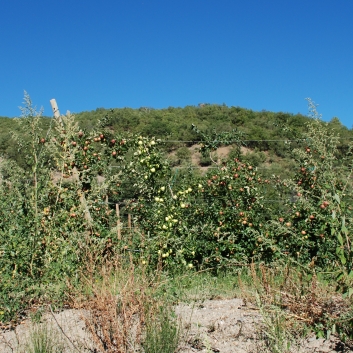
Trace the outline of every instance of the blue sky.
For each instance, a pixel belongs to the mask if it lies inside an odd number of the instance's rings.
[[[43,106],[45,115],[51,115],[49,100],[56,97],[61,113],[93,110],[99,107],[137,107],[145,106],[157,108],[192,105],[204,102],[238,106],[253,109],[308,114],[305,98],[310,97],[319,105],[318,109],[326,122],[336,116],[349,128],[353,128],[353,4],[352,0],[169,0],[60,0],[56,1],[34,0],[13,0],[2,2],[0,9],[1,32],[0,37],[0,116],[18,116],[25,89],[37,106]]]

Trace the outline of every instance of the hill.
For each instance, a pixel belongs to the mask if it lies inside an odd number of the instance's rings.
[[[138,109],[126,108],[109,109],[99,108],[93,111],[76,113],[76,117],[81,128],[86,131],[91,131],[103,125],[117,133],[127,132],[156,137],[165,141],[165,150],[175,166],[187,165],[191,163],[205,168],[211,164],[211,160],[197,155],[197,144],[201,138],[191,128],[192,123],[204,133],[210,135],[222,132],[229,132],[235,129],[243,133],[244,146],[242,150],[241,158],[271,173],[288,173],[292,165],[289,143],[295,143],[296,139],[300,138],[305,129],[305,123],[311,118],[300,114],[293,114],[282,112],[256,111],[239,107],[210,104],[200,104],[199,106],[171,107],[164,109],[157,109],[142,107]],[[11,134],[18,130],[16,120],[0,116],[0,154],[8,158],[15,160],[22,166],[26,165]],[[327,124],[341,135],[341,150],[346,152],[348,143],[353,140],[353,131],[343,126],[337,118],[334,118]],[[230,147],[218,153],[220,158],[234,157],[234,150]],[[50,126],[51,118],[43,117],[42,121],[43,137]]]

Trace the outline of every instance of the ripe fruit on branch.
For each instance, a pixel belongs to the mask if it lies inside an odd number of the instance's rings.
[[[84,134],[82,131],[79,131],[78,136],[81,138]]]
[[[116,141],[117,140],[113,139],[110,141],[113,146],[116,142]]]
[[[74,146],[74,147],[78,144],[74,141],[71,142],[72,146]]]
[[[41,138],[40,141],[40,143],[44,144],[46,141],[44,138]]]

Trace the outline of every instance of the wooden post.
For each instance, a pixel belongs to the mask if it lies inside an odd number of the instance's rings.
[[[132,227],[131,215],[129,212],[128,216],[128,220],[129,236],[129,248],[131,249],[133,244],[132,239],[133,238]],[[130,259],[132,262],[132,254],[130,251]]]
[[[131,232],[132,228],[131,219],[131,215],[129,212],[128,216],[128,220],[129,236],[129,246],[130,252],[129,254],[131,266],[133,264],[132,245],[133,245],[132,242],[132,230]]]
[[[63,125],[63,123],[60,113],[57,103],[55,99],[51,99],[50,102],[53,112],[55,118],[59,120],[60,124]]]
[[[117,230],[118,240],[121,240],[121,228],[120,215],[119,204],[116,204],[116,208],[117,224]]]
[[[128,214],[128,227],[131,233],[132,224],[131,223],[131,214]]]
[[[58,106],[55,99],[51,99],[50,102],[53,112],[55,118],[59,118],[60,116],[60,114]]]

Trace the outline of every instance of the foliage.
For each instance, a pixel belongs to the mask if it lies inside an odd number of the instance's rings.
[[[294,176],[283,180],[278,174],[270,178],[260,173],[252,163],[260,163],[264,156],[259,145],[257,152],[244,156],[241,152],[245,137],[244,132],[237,129],[220,132],[215,129],[189,129],[190,139],[201,142],[200,151],[212,166],[203,175],[190,168],[181,170],[173,167],[165,152],[165,142],[157,138],[173,132],[173,118],[181,114],[181,109],[138,111],[139,117],[135,122],[137,127],[146,113],[156,120],[165,118],[168,123],[161,124],[162,130],[155,131],[157,136],[146,136],[131,132],[116,133],[111,129],[117,115],[112,111],[110,116],[104,110],[96,112],[100,117],[95,128],[85,130],[79,126],[79,120],[71,114],[52,119],[47,130],[43,129],[45,119],[33,107],[27,94],[22,118],[18,119],[19,126],[12,134],[24,159],[18,163],[8,159],[1,162],[0,204],[0,266],[1,270],[0,291],[0,320],[5,321],[18,315],[29,302],[48,300],[43,295],[51,286],[60,285],[68,278],[76,278],[88,260],[95,266],[123,254],[129,254],[132,260],[146,270],[157,267],[174,272],[187,270],[212,268],[215,272],[224,267],[258,261],[269,263],[275,260],[289,259],[312,271],[334,271],[337,290],[349,297],[353,294],[352,241],[352,209],[349,202],[352,198],[352,149],[350,145],[343,146],[336,132],[339,127],[335,122],[324,124],[318,118],[314,105],[310,102],[309,106],[312,117],[308,122],[304,134],[295,129],[286,131],[291,138],[282,154],[293,153],[296,172]],[[240,124],[240,116],[245,114],[250,121],[256,121],[256,113],[239,109],[207,105],[201,108],[187,107],[184,112],[191,118],[205,119],[212,116],[215,121],[226,122],[230,117]],[[212,153],[220,146],[233,144],[232,159],[218,161]],[[189,150],[186,145],[177,151],[179,158],[188,158]],[[117,117],[119,121],[128,115],[134,116],[135,111],[127,109]],[[284,124],[290,117],[284,114],[276,116]],[[276,197],[279,203],[267,202],[270,195]],[[338,324],[348,337],[353,332]],[[142,130],[149,130],[147,124]]]
[[[315,263],[323,268],[337,268],[337,261],[346,268],[344,276],[353,276],[351,267],[352,259],[349,236],[352,229],[352,208],[349,201],[352,197],[352,156],[350,150],[346,158],[351,159],[346,163],[340,163],[338,150],[339,136],[319,121],[314,105],[310,101],[310,108],[314,118],[307,125],[307,130],[304,147],[293,149],[293,154],[298,166],[297,171],[293,179],[278,180],[277,187],[280,196],[286,196],[286,212],[277,219],[273,221],[271,230],[275,241],[289,255],[295,257],[303,263]]]

